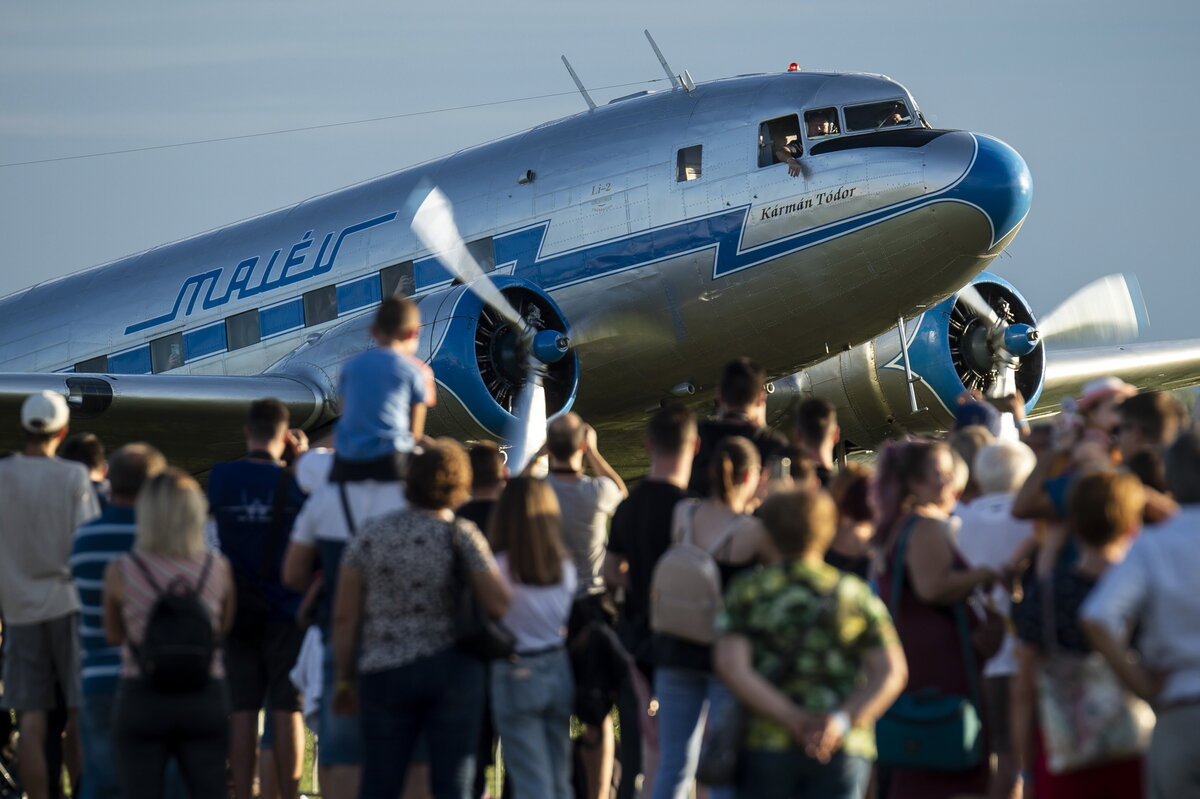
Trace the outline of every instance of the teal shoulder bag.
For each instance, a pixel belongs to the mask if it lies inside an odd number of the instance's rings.
[[[967,675],[968,696],[947,694],[934,687],[901,694],[875,726],[879,765],[891,768],[948,772],[968,771],[981,764],[985,755],[980,714],[980,696],[974,656],[967,628],[964,602],[958,601],[952,608]],[[891,611],[898,622],[902,585],[905,578],[905,556],[908,540],[916,519],[911,517],[902,531],[894,559]]]

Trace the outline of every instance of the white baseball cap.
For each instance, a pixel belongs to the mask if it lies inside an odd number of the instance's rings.
[[[48,390],[29,395],[24,401],[21,410],[21,422],[24,429],[31,433],[50,434],[56,433],[66,426],[69,420],[69,410],[66,400],[59,394]]]

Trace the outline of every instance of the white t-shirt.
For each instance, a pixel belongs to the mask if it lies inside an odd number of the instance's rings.
[[[1011,513],[1013,494],[990,494],[980,497],[966,505],[960,505],[956,512],[962,523],[957,538],[958,549],[972,567],[988,566],[999,571],[1021,543],[1034,533],[1032,522],[1015,519]],[[988,661],[984,668],[984,677],[1008,676],[1016,673],[1013,636],[1010,632],[1006,636],[999,652]],[[1010,597],[1002,587],[996,586],[992,595],[997,611],[1006,616],[1010,613]]]
[[[80,610],[79,598],[71,577],[69,564],[75,529],[99,516],[100,509],[86,469],[82,464],[51,457],[33,457],[17,454],[0,460],[0,610],[7,623],[21,625],[48,621]]]
[[[1135,622],[1138,628],[1138,649],[1147,667],[1167,675],[1158,699],[1160,705],[1200,699],[1200,593],[1196,589],[1197,575],[1200,571],[1200,506],[1190,504],[1183,506],[1177,515],[1155,527],[1145,529],[1131,547],[1124,561],[1106,571],[1081,608],[1081,618],[1104,624],[1113,635],[1123,638]]]
[[[508,611],[501,621],[516,636],[516,649],[517,653],[539,650],[562,644],[565,638],[566,626],[577,585],[576,573],[570,561],[565,561],[560,582],[550,586],[531,586],[520,583],[508,572],[507,552],[495,555],[498,569],[513,590],[513,598]]]
[[[614,481],[606,477],[581,476],[576,480],[562,479],[551,472],[546,480],[555,492],[561,509],[563,532],[563,543],[574,562],[578,573],[580,592],[587,593],[603,590],[601,571],[608,532],[609,519],[623,498],[620,490]]]
[[[325,483],[316,489],[305,502],[292,528],[290,541],[316,548],[318,539],[344,542],[350,538],[337,483]],[[403,483],[367,480],[345,483],[346,497],[356,529],[361,530],[367,521],[379,516],[407,508]]]

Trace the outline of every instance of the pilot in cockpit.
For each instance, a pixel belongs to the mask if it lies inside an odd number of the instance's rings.
[[[834,108],[812,110],[805,114],[805,119],[807,136],[810,141],[839,133]],[[788,164],[788,174],[793,177],[800,176],[802,169],[798,159],[803,153],[803,143],[797,138],[780,147],[776,152],[776,158]]]
[[[838,134],[836,119],[832,116],[832,109],[823,109],[808,112],[805,117],[808,138],[813,139]]]

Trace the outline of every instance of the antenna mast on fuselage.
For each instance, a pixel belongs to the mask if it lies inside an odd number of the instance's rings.
[[[682,76],[676,75],[670,67],[664,56],[648,29],[644,29],[644,34],[672,85],[673,89],[683,88],[688,93],[694,90],[695,84],[687,70],[684,70]]]
[[[592,99],[590,95],[579,78],[564,53],[561,57],[563,63],[584,99],[588,106],[590,111],[595,110],[596,104]]]

